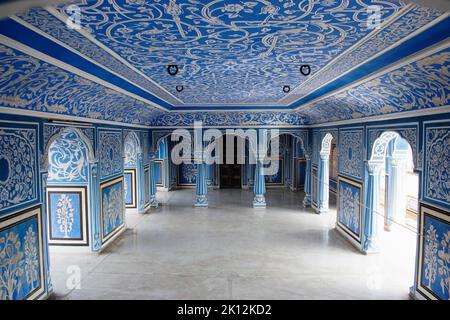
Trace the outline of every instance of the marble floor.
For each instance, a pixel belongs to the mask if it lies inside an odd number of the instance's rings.
[[[194,190],[186,189],[172,192],[157,192],[162,205],[148,214],[127,213],[128,230],[101,254],[51,252],[51,275],[54,288],[53,299],[396,299],[408,299],[409,288],[413,283],[415,239],[413,233],[402,230],[383,235],[383,254],[363,256],[335,231],[336,213],[334,205],[328,214],[318,215],[300,205],[304,194],[283,189],[269,189],[267,195],[268,209],[251,209],[252,192],[248,190],[212,190],[209,194],[209,209],[196,209],[192,207]],[[73,277],[74,268],[80,271],[81,278]],[[392,238],[395,233],[400,240]],[[76,281],[79,288],[73,288]]]

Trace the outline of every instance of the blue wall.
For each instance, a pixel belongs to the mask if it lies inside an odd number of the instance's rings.
[[[420,186],[419,199],[420,203],[418,231],[418,257],[416,267],[416,277],[414,287],[418,296],[433,299],[449,299],[449,285],[448,281],[449,267],[445,257],[448,252],[448,244],[450,237],[450,136],[450,114],[441,114],[422,117],[414,117],[395,120],[376,121],[325,127],[311,129],[311,134],[313,138],[313,163],[318,163],[321,141],[326,132],[339,132],[337,137],[339,154],[338,161],[339,174],[338,193],[338,219],[337,228],[349,235],[354,242],[360,244],[363,236],[362,231],[364,214],[363,208],[357,206],[355,200],[360,199],[365,199],[366,186],[368,174],[366,168],[366,163],[370,158],[374,142],[384,131],[397,131],[410,145],[413,153],[415,170],[420,176]],[[313,173],[312,182],[316,178]]]
[[[41,118],[7,115],[2,114],[0,123],[0,253],[13,249],[12,253],[18,258],[13,261],[0,254],[1,280],[16,284],[8,289],[0,285],[0,299],[34,299],[46,296],[51,292],[51,284],[46,274],[49,268],[47,235],[49,231],[57,238],[64,239],[66,235],[77,244],[89,244],[92,250],[98,251],[108,245],[113,236],[121,232],[125,227],[123,189],[124,156],[123,141],[124,130],[133,130],[137,133],[143,149],[144,163],[148,168],[149,160],[150,130],[98,124],[70,124],[56,123]],[[66,211],[73,214],[73,222],[69,231],[55,224],[53,219],[47,220],[47,205],[52,206],[54,212],[58,202],[47,202],[45,188],[59,188],[64,187],[70,188],[62,192],[49,193],[50,198],[68,197],[70,201],[64,201]],[[78,154],[81,149],[73,148],[70,130],[64,141],[57,139],[55,144],[49,145],[64,127],[75,127],[85,136],[91,147],[95,157],[92,163],[87,163],[85,154]],[[81,159],[78,167],[70,167],[63,172],[55,164],[64,164],[64,156],[70,156],[72,160]],[[79,193],[81,189],[89,199],[96,195],[96,199],[102,197],[105,201],[89,201],[85,203]],[[89,212],[88,234],[83,235],[82,226],[86,221],[81,219]],[[45,155],[50,149],[50,175]],[[64,154],[58,151],[62,147],[73,152]],[[13,272],[20,268],[24,273]],[[70,144],[64,147],[61,142]],[[32,265],[26,265],[35,260]]]

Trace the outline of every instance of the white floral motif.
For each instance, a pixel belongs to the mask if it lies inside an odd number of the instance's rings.
[[[65,194],[61,194],[60,198],[58,200],[56,213],[56,217],[60,232],[64,233],[64,238],[68,238],[72,230],[74,221],[74,209],[70,197]]]
[[[344,183],[341,183],[340,186],[339,201],[340,199],[339,210],[339,215],[341,222],[352,230],[356,233],[359,233],[360,215],[360,205],[359,192],[353,193],[352,188],[344,185]]]
[[[39,278],[39,262],[37,237],[31,226],[30,226],[26,232],[24,240],[25,268],[24,266],[25,271],[26,281],[30,286],[32,291],[35,287],[35,283]]]
[[[69,182],[86,183],[88,180],[88,148],[85,143],[75,131],[68,130],[70,131],[63,132],[51,145],[49,149],[49,157],[48,176],[49,182]]]
[[[352,131],[340,131],[339,136],[339,172],[357,178],[361,178],[362,168],[363,162],[363,134],[362,130],[356,130]]]
[[[102,204],[103,220],[103,235],[105,236],[113,231],[123,223],[123,218],[124,202],[123,193],[121,189],[117,183],[116,185],[109,187],[109,192],[103,196]]]
[[[19,234],[15,232],[8,232],[4,237],[0,237],[0,300],[14,300],[14,294],[22,289],[21,279],[23,275],[23,266],[24,262],[23,258],[24,254],[21,250],[21,242],[19,238]]]
[[[427,285],[430,289],[432,285],[435,282],[437,273],[437,252],[438,250],[437,245],[438,241],[438,237],[436,233],[436,230],[431,223],[426,233],[425,240],[425,244],[424,248],[425,252],[424,256],[425,272],[424,278],[428,281]]]
[[[122,158],[123,151],[121,142],[122,138],[121,132],[99,130],[99,142],[100,158],[101,168],[100,172],[102,178],[116,174],[122,173],[123,168],[123,156]]]
[[[36,131],[33,129],[18,129],[0,128],[0,147],[1,153],[0,158],[3,162],[8,164],[7,168],[3,168],[6,179],[0,181],[0,210],[13,207],[22,203],[36,199],[37,195],[36,186],[36,169],[35,159],[37,159],[36,146]]]
[[[426,128],[426,175],[429,179],[426,179],[426,197],[439,201],[450,203],[450,128],[435,129],[431,128]]]
[[[438,272],[441,278],[440,284],[443,295],[447,292],[447,296],[450,291],[450,231],[448,231],[442,236],[444,236],[441,242],[441,248],[438,252]]]

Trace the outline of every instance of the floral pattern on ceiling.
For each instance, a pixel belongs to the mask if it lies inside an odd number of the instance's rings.
[[[377,1],[361,0],[348,0],[300,1],[280,0],[228,1],[218,0],[205,2],[194,0],[167,0],[163,1],[123,0],[73,1],[81,8],[81,25],[100,42],[105,45],[172,94],[189,104],[275,104],[286,95],[282,89],[287,83],[292,88],[300,85],[307,79],[298,72],[299,66],[306,63],[311,65],[314,74],[374,30],[367,27],[368,6],[377,5],[381,7],[381,20],[385,21],[404,8],[404,4],[394,0]],[[182,71],[175,77],[169,76],[165,70],[168,64],[179,64]],[[428,22],[433,17],[428,17],[415,24],[419,27]],[[185,88],[181,94],[176,91],[176,86],[182,84]],[[59,5],[58,10],[64,15],[67,5]],[[411,32],[400,28],[400,33]]]
[[[390,114],[391,113],[445,106],[450,105],[450,70],[450,47],[441,51],[398,68],[394,70],[349,88],[309,105],[298,108],[308,120],[312,124]]]
[[[164,112],[145,103],[86,79],[47,63],[0,44],[0,107],[8,107],[66,115],[136,124],[146,124],[154,117]]]

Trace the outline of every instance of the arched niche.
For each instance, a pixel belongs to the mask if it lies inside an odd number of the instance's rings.
[[[378,224],[383,218],[385,226],[385,230],[389,231],[393,223],[400,226],[404,223],[404,217],[406,213],[406,198],[405,191],[411,187],[405,184],[406,176],[406,167],[410,166],[413,170],[414,166],[412,148],[408,141],[395,131],[384,131],[374,142],[368,164],[368,175],[366,185],[366,197],[364,205],[364,235],[363,250],[366,252],[380,252],[379,241]],[[383,186],[385,189],[384,198],[385,209],[381,210],[381,199]],[[418,178],[417,180],[417,198],[418,196]]]
[[[67,126],[50,138],[45,149],[44,165],[47,171],[46,195],[48,243],[54,245],[88,246],[90,236],[89,227],[91,219],[90,210],[90,203],[94,200],[89,198],[91,179],[90,164],[95,162],[93,149],[89,139],[77,128]]]
[[[143,169],[141,144],[138,135],[133,131],[128,131],[124,140],[124,196],[125,206],[128,211],[137,209],[141,211],[143,210],[143,203],[141,204],[144,200],[143,196],[142,198],[143,188],[141,175]]]

